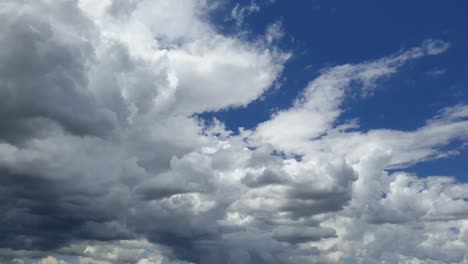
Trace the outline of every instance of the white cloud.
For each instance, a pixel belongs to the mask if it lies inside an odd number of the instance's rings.
[[[282,21],[276,21],[268,26],[266,30],[265,36],[265,40],[268,44],[272,44],[275,41],[282,38],[285,34],[282,24]]]
[[[216,111],[227,107],[244,106],[256,99],[270,87],[282,70],[282,65],[287,59],[289,55],[279,53],[275,50],[265,49],[261,52],[256,51],[264,48],[260,46],[247,46],[236,40],[218,36],[209,40],[192,43],[179,50],[168,51],[167,55],[170,62],[178,79],[178,87],[174,94],[176,98],[175,110],[188,114],[207,111]]]
[[[431,55],[436,55],[444,52],[450,47],[450,43],[439,40],[435,40],[429,39],[423,42],[423,46],[427,49],[427,53]]]
[[[260,11],[260,6],[256,4],[256,2],[252,0],[249,5],[240,5],[238,2],[232,10],[231,13],[231,20],[235,20],[237,26],[240,27],[242,26],[246,17],[252,14]]]
[[[188,115],[208,111],[214,111],[233,106],[244,106],[257,98],[270,87],[282,71],[283,63],[288,59],[289,55],[263,43],[247,43],[235,38],[220,35],[215,29],[202,18],[202,14],[208,7],[198,1],[140,1],[133,11],[126,17],[115,17],[107,12],[110,3],[98,13],[90,1],[83,0],[80,5],[92,20],[99,21],[98,26],[103,38],[102,44],[98,49],[102,64],[95,67],[96,76],[92,76],[92,88],[102,93],[107,84],[118,85],[127,103],[132,105],[132,111],[148,111],[149,107],[156,111],[169,111]],[[104,76],[109,66],[115,69],[113,76]],[[129,68],[128,62],[134,66]]]
[[[403,262],[467,262],[468,229],[467,185],[444,176],[423,178],[401,171],[390,174],[385,170],[453,154],[443,148],[455,140],[466,142],[468,106],[458,105],[444,108],[421,127],[412,131],[381,129],[359,132],[357,122],[336,123],[348,93],[369,96],[378,91],[379,80],[391,76],[407,61],[441,53],[449,47],[447,43],[434,40],[425,41],[421,46],[373,61],[327,69],[307,86],[291,108],[280,111],[254,129],[232,133],[217,119],[211,125],[194,117],[196,113],[246,106],[267,91],[277,79],[290,55],[273,45],[283,33],[280,22],[270,24],[261,40],[253,42],[219,33],[206,16],[211,7],[207,1],[120,1],[42,1],[32,3],[5,1],[0,9],[1,44],[0,61],[9,62],[0,67],[0,114],[6,124],[0,128],[0,261],[8,263],[31,259],[40,264],[65,264],[58,256],[74,256],[81,264],[134,263],[183,263],[177,259],[201,263],[337,263],[350,256],[368,264],[395,258]],[[251,6],[234,8],[237,22],[259,8],[251,1]]]
[[[440,110],[444,113],[451,113],[444,115],[439,115],[432,119],[424,126],[412,131],[402,131],[387,129],[379,129],[371,130],[366,133],[358,132],[345,132],[331,131],[320,140],[312,142],[308,145],[308,149],[318,151],[322,149],[341,155],[346,156],[351,163],[358,162],[360,158],[373,151],[391,151],[392,154],[388,164],[388,168],[401,168],[421,161],[445,157],[457,154],[456,149],[444,150],[444,146],[455,140],[466,141],[467,135],[466,106],[456,106],[447,108]]]
[[[434,54],[430,50],[433,45],[442,45],[432,41],[425,41],[422,47],[417,47],[401,53],[374,61],[354,65],[348,64],[326,69],[321,76],[310,82],[301,95],[294,103],[293,107],[275,113],[271,119],[259,125],[256,129],[255,139],[259,141],[272,144],[280,150],[291,153],[306,154],[308,149],[310,149],[309,142],[325,133],[334,127],[334,122],[342,112],[341,106],[348,93],[355,93],[369,95],[373,93],[378,81],[395,73],[407,61]]]
[[[432,77],[436,77],[444,75],[447,73],[447,69],[440,69],[437,68],[430,70],[425,73],[427,75]]]
[[[36,264],[67,264],[67,262],[63,261],[51,256],[50,256],[43,258],[37,261]]]

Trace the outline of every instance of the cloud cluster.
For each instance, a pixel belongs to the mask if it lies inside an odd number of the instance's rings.
[[[220,121],[204,121],[195,116],[199,113],[245,106],[257,99],[276,82],[290,54],[272,45],[271,32],[279,32],[278,25],[273,25],[264,37],[252,42],[220,34],[206,16],[213,3],[200,0],[148,1],[41,0],[33,1],[4,0],[0,5],[0,114],[3,124],[0,128],[0,259],[3,263],[65,264],[150,263],[337,263],[350,258],[365,264],[396,259],[404,263],[459,263],[468,261],[468,186],[444,176],[420,178],[403,171],[388,173],[387,168],[401,169],[411,164],[455,154],[444,147],[453,142],[465,142],[468,138],[468,105],[446,107],[414,132],[379,129],[361,132],[353,122],[338,123],[342,104],[351,93],[369,97],[377,90],[380,79],[389,77],[408,61],[445,52],[448,43],[428,39],[421,46],[373,61],[328,68],[307,86],[291,108],[277,112],[267,121],[250,130],[228,131]]]

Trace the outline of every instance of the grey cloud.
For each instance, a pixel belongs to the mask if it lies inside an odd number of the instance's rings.
[[[163,256],[199,263],[338,263],[342,256],[349,256],[366,249],[363,259],[374,263],[390,250],[409,258],[460,262],[467,259],[457,245],[467,242],[465,185],[434,177],[423,180],[406,174],[388,175],[384,171],[392,157],[370,158],[362,154],[356,159],[347,159],[338,151],[312,148],[300,161],[274,155],[275,146],[254,140],[256,131],[244,130],[238,135],[226,130],[220,121],[211,126],[194,117],[193,113],[246,105],[270,87],[279,74],[288,55],[263,43],[249,43],[234,36],[223,36],[214,31],[212,25],[199,18],[198,2],[154,1],[79,1],[5,1],[0,4],[0,116],[0,210],[0,260],[7,263],[16,258],[35,259],[58,255],[81,257],[84,263],[103,261],[113,263],[158,263]],[[337,76],[348,80],[360,79],[365,87],[374,87],[377,77],[391,74],[407,59],[445,50],[445,43],[427,42],[426,47],[378,61],[381,67],[374,73],[372,65],[344,66],[317,80],[327,83]],[[455,128],[463,127],[466,109],[462,106],[447,109],[428,122],[428,128],[460,121]],[[330,112],[340,111],[341,93],[346,87],[338,82],[339,97]],[[385,236],[400,242],[404,240],[417,241],[395,246]],[[164,46],[156,36],[166,36],[164,41],[176,44]],[[384,153],[364,148],[365,155]],[[445,240],[441,242],[429,234],[440,234]],[[323,114],[328,114],[328,102],[323,102]],[[425,226],[412,226],[415,220],[424,222]],[[464,140],[464,130],[455,133]],[[363,240],[374,234],[376,241]],[[306,128],[304,138],[312,138]],[[271,127],[269,131],[275,135],[279,132]],[[450,231],[449,227],[457,228],[457,234]]]
[[[333,211],[338,211],[344,208],[351,198],[349,194],[344,193],[338,194],[330,193],[328,198],[320,199],[289,199],[279,208],[282,210],[291,214],[292,217],[297,218],[311,216],[316,214],[328,212]]]
[[[260,187],[267,185],[276,184],[282,184],[287,183],[287,178],[283,177],[276,172],[268,169],[265,169],[261,174],[257,176],[251,173],[247,173],[247,174],[241,181],[241,182],[249,187],[253,188]]]
[[[302,243],[319,240],[323,238],[331,238],[336,237],[336,233],[334,229],[330,228],[310,227],[285,226],[284,226],[278,226],[273,231],[273,238],[279,241],[291,243],[295,244],[298,243]]]
[[[149,200],[154,199],[158,199],[176,194],[195,192],[208,192],[214,189],[214,181],[213,170],[211,166],[211,159],[205,156],[195,153],[191,153],[180,159],[172,158],[170,162],[170,171],[156,176],[151,180],[138,187],[137,188],[136,192],[142,196],[142,198]]]
[[[11,174],[3,170],[1,174],[1,205],[3,209],[0,214],[2,239],[0,241],[2,247],[17,249],[52,249],[60,247],[71,240],[89,238],[99,240],[106,240],[128,238],[133,236],[124,229],[112,224],[119,218],[119,212],[123,209],[118,192],[110,193],[93,193],[91,186],[84,186],[80,183],[72,180],[49,180],[27,175]]]
[[[115,16],[127,16],[132,12],[134,11],[136,7],[141,1],[139,0],[112,0],[111,4],[108,9],[108,12]]]
[[[51,20],[60,21],[56,14],[46,9],[24,8],[28,11],[14,15],[1,14],[1,30],[0,43],[2,47],[0,54],[1,65],[0,70],[1,87],[0,92],[1,101],[0,112],[1,117],[9,126],[2,127],[1,134],[9,139],[15,139],[13,134],[28,136],[28,132],[34,134],[30,126],[48,127],[47,121],[44,125],[37,124],[42,120],[48,119],[57,123],[69,131],[81,135],[88,134],[103,135],[109,132],[115,124],[115,115],[110,111],[99,105],[87,88],[87,70],[93,62],[93,47],[89,42],[78,37],[72,40],[64,34],[64,30],[78,31],[87,26],[88,21],[83,17],[76,16],[76,7],[63,2],[60,11],[70,13],[70,17],[75,19],[75,25],[55,25],[47,22]],[[13,8],[8,12],[19,12]],[[49,20],[43,17],[49,15]],[[36,4],[41,7],[41,2]],[[48,13],[37,13],[43,11]]]

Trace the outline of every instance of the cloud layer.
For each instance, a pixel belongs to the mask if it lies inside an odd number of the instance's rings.
[[[190,0],[161,1],[135,0],[131,1],[53,0],[24,1],[7,0],[0,3],[0,117],[3,121],[0,132],[0,260],[4,263],[64,264],[69,263],[139,263],[339,263],[347,259],[368,263],[397,259],[403,263],[462,263],[468,261],[468,185],[445,176],[419,177],[403,171],[411,164],[456,154],[445,146],[468,140],[468,106],[461,104],[445,108],[415,131],[380,129],[361,132],[355,122],[338,122],[344,101],[349,95],[370,96],[377,91],[381,79],[389,78],[409,61],[439,54],[449,48],[448,43],[428,39],[419,46],[372,61],[327,68],[306,87],[291,107],[274,113],[270,119],[250,130],[228,131],[219,120],[207,121],[197,118],[195,114],[245,106],[262,96],[277,81],[290,54],[273,46],[271,32],[280,32],[280,24],[273,23],[265,35],[253,41],[220,34],[209,21],[208,13],[214,7],[212,1]],[[235,21],[259,9],[251,6],[234,8]]]

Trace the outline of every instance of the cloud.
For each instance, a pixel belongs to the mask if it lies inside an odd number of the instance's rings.
[[[256,2],[251,0],[250,4],[246,5],[242,5],[238,3],[236,3],[235,7],[232,9],[231,14],[230,20],[234,20],[236,23],[236,27],[241,27],[243,24],[246,17],[252,14],[260,11],[260,6],[256,4]]]
[[[36,264],[66,264],[66,262],[62,260],[59,260],[54,257],[50,256],[47,257],[42,259],[36,262]]]
[[[450,47],[450,43],[439,40],[435,40],[429,39],[423,42],[423,46],[426,48],[428,54],[432,55],[436,55],[445,52]]]
[[[348,94],[357,93],[365,96],[372,95],[380,79],[391,76],[408,61],[434,54],[431,47],[435,45],[443,45],[433,41],[425,41],[422,46],[374,61],[352,65],[350,64],[342,65],[327,69],[317,78],[311,82],[307,86],[291,108],[275,113],[270,120],[258,125],[255,136],[259,141],[269,143],[283,151],[304,154],[310,147],[304,143],[321,136],[329,130],[333,128],[335,120],[339,117],[342,112],[341,105]]]
[[[265,35],[265,39],[268,44],[270,44],[277,40],[282,38],[285,34],[285,32],[284,32],[281,20],[279,21],[277,21],[271,24],[267,27]]]
[[[117,122],[115,114],[99,104],[92,95],[91,91],[85,88],[87,81],[87,70],[93,59],[93,46],[84,39],[91,37],[87,31],[91,24],[82,16],[77,7],[68,2],[56,5],[51,8],[40,1],[30,5],[16,4],[12,1],[7,1],[1,11],[2,29],[3,34],[0,38],[0,43],[4,47],[0,53],[0,58],[4,66],[0,71],[3,89],[0,90],[0,95],[3,99],[0,112],[7,125],[2,127],[0,134],[7,140],[17,141],[32,134],[39,135],[54,123],[58,123],[65,129],[75,134],[82,135],[90,134],[95,135],[102,135],[113,128]],[[71,14],[67,23],[62,23],[63,17],[67,13]],[[68,35],[69,31],[78,32],[74,35]],[[50,100],[57,103],[49,104]]]
[[[438,263],[463,262],[466,257],[465,250],[458,246],[466,243],[463,237],[457,230],[464,230],[462,226],[466,226],[466,214],[468,210],[462,197],[467,196],[458,192],[466,188],[466,184],[457,183],[453,178],[445,177],[437,177],[419,178],[404,172],[396,172],[390,175],[382,169],[389,162],[391,153],[372,152],[362,158],[361,162],[354,167],[360,176],[353,186],[353,193],[350,205],[341,212],[338,217],[331,218],[321,225],[334,228],[337,233],[337,238],[326,247],[321,248],[330,252],[330,257],[342,254],[357,257],[358,263],[371,263],[383,260],[398,259],[402,261],[413,258],[420,261]],[[443,204],[444,209],[439,206]]]
[[[0,55],[0,116],[5,123],[0,129],[0,260],[4,263],[167,263],[338,263],[350,256],[368,264],[395,258],[403,261],[462,262],[467,260],[466,252],[468,228],[467,185],[445,176],[423,178],[403,171],[407,165],[455,154],[445,147],[455,141],[465,142],[467,138],[467,106],[462,104],[444,108],[421,127],[412,131],[381,129],[359,132],[359,126],[350,122],[338,124],[337,119],[343,111],[341,106],[348,95],[370,96],[378,90],[379,80],[393,76],[407,61],[444,52],[449,44],[436,40],[427,40],[420,46],[372,61],[338,66],[325,70],[307,86],[291,108],[277,112],[267,121],[250,130],[230,131],[218,120],[207,122],[196,117],[197,113],[245,106],[262,96],[278,79],[290,54],[276,47],[274,39],[282,36],[281,24],[277,22],[266,29],[266,37],[256,41],[223,35],[208,21],[210,5],[207,1],[103,1],[81,0],[24,2],[11,0],[0,3],[1,50]],[[236,15],[246,16],[249,12],[239,7]],[[388,167],[402,170],[388,174]]]
[[[439,69],[435,68],[437,69],[430,70],[425,73],[427,75],[431,77],[436,77],[444,75],[448,72],[447,71],[446,69]]]
[[[309,149],[329,148],[329,151],[347,156],[350,161],[354,162],[358,161],[361,157],[374,150],[387,150],[393,152],[389,161],[388,168],[400,168],[407,167],[415,163],[427,160],[441,158],[456,154],[456,148],[448,150],[444,147],[450,143],[458,140],[465,141],[467,136],[466,123],[467,112],[466,106],[459,105],[442,109],[440,114],[432,119],[428,120],[427,124],[413,131],[399,131],[388,129],[379,129],[371,130],[366,133],[358,132],[331,132],[319,140],[310,143]]]
[[[325,238],[336,237],[335,230],[330,228],[321,228],[311,227],[301,228],[297,228],[293,226],[281,226],[274,229],[273,232],[273,237],[278,240],[290,243],[302,243],[312,241],[316,241]]]

